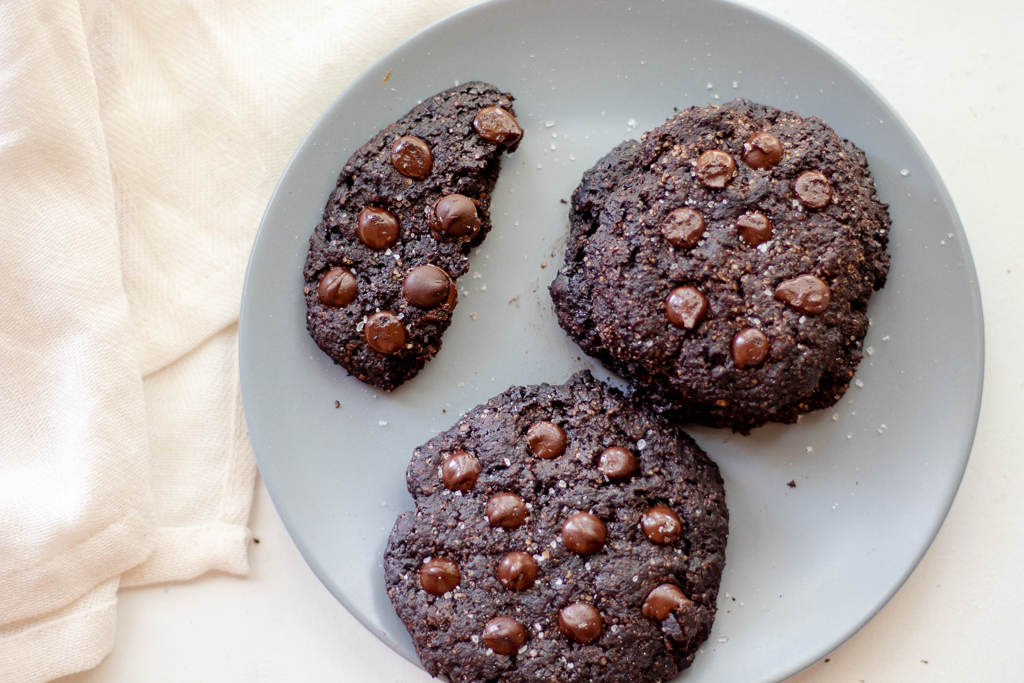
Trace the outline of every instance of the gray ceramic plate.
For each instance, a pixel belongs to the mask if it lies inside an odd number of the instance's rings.
[[[268,207],[251,255],[241,311],[240,344],[242,388],[248,424],[262,474],[281,517],[313,570],[346,608],[399,653],[415,661],[415,653],[384,592],[381,553],[397,513],[412,507],[403,476],[412,448],[451,425],[460,413],[515,384],[562,381],[581,367],[607,378],[558,328],[546,289],[562,259],[569,198],[582,173],[612,146],[662,123],[678,107],[720,102],[739,96],[822,118],[866,151],[881,198],[889,203],[893,220],[890,283],[871,300],[867,355],[848,393],[834,409],[806,416],[798,425],[761,427],[748,437],[698,427],[691,432],[723,470],[732,522],[717,621],[684,681],[779,681],[814,662],[853,634],[885,604],[921,559],[951,506],[970,452],[981,398],[983,361],[982,310],[969,248],[949,197],[923,150],[900,119],[860,77],[812,40],[754,11],[712,0],[684,2],[507,0],[478,4],[422,31],[389,53],[347,88],[317,122],[291,161]],[[459,81],[485,80],[513,93],[525,137],[517,153],[507,159],[493,199],[494,230],[472,259],[456,315],[439,354],[417,377],[389,395],[352,379],[315,346],[305,331],[301,270],[311,232],[345,161],[360,145],[415,104]]]

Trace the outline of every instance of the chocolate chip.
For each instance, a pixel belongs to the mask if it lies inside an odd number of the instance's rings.
[[[704,187],[716,189],[724,188],[731,180],[736,171],[736,165],[731,155],[721,150],[707,150],[698,157],[695,170],[697,178]]]
[[[499,563],[497,573],[500,583],[510,590],[521,591],[530,588],[536,580],[538,569],[537,563],[531,555],[523,552],[512,552],[505,555]]]
[[[831,201],[832,189],[827,177],[819,171],[808,171],[801,174],[797,179],[794,185],[794,192],[801,203],[809,209],[820,209],[824,207]]]
[[[658,621],[662,621],[678,608],[692,603],[679,587],[672,584],[663,584],[650,591],[642,607],[642,614],[646,617]]]
[[[407,273],[403,282],[402,294],[408,302],[420,308],[427,309],[435,308],[448,299],[453,283],[443,270],[433,265],[424,265],[410,269]]]
[[[599,458],[598,468],[608,479],[614,482],[626,481],[633,477],[639,469],[637,460],[633,453],[623,447],[612,447],[605,450]]]
[[[756,328],[748,328],[738,333],[734,338],[732,344],[732,355],[737,368],[744,369],[761,365],[767,358],[769,354],[769,341],[765,334]]]
[[[667,298],[665,304],[665,314],[670,323],[677,328],[693,329],[706,318],[708,303],[706,297],[698,290],[690,285],[674,289]]]
[[[514,145],[522,136],[522,130],[511,113],[501,108],[492,106],[480,110],[474,118],[473,127],[481,137],[489,142],[507,147]]]
[[[445,310],[449,311],[453,310],[457,303],[458,299],[458,287],[453,281],[449,289],[447,298],[443,306]]]
[[[512,655],[525,645],[528,637],[524,627],[512,617],[500,616],[488,621],[483,630],[482,639],[485,645],[496,653],[502,655]]]
[[[538,457],[544,459],[551,459],[562,455],[565,451],[567,443],[567,437],[565,431],[558,425],[552,422],[542,421],[531,426],[527,433],[527,440],[530,450]]]
[[[394,354],[403,348],[406,340],[406,330],[404,325],[395,313],[388,311],[381,311],[369,317],[363,328],[364,338],[370,347],[383,354]]]
[[[601,634],[603,630],[603,619],[595,607],[587,603],[573,603],[562,609],[559,614],[559,629],[561,633],[572,640],[582,644],[588,644],[596,640]]]
[[[357,281],[355,275],[348,269],[340,267],[335,267],[326,272],[320,279],[318,287],[318,298],[320,302],[329,307],[345,307],[354,301],[358,293]]]
[[[641,527],[645,534],[652,542],[663,545],[675,542],[682,536],[683,526],[680,517],[671,509],[663,505],[658,505],[648,509],[641,517]]]
[[[408,177],[423,179],[429,175],[434,159],[430,148],[427,143],[418,137],[410,136],[402,136],[395,141],[391,149],[391,163],[400,173]]]
[[[428,216],[432,233],[436,239],[454,238],[463,241],[469,241],[476,235],[480,227],[480,221],[478,217],[476,205],[472,199],[460,194],[451,194],[440,198],[434,205]]]
[[[448,558],[435,557],[424,562],[419,573],[421,586],[427,592],[433,595],[442,595],[452,590],[460,583],[461,575],[458,565]]]
[[[675,246],[686,248],[691,248],[699,242],[705,231],[705,222],[699,212],[689,208],[680,208],[671,212],[662,223],[661,230],[663,235],[667,241]]]
[[[579,512],[569,517],[564,524],[562,530],[562,539],[568,549],[575,554],[584,556],[593,554],[601,550],[605,543],[607,535],[606,527],[600,518],[590,512]]]
[[[388,210],[376,207],[365,207],[360,212],[357,219],[357,235],[364,244],[374,250],[381,250],[392,246],[397,240],[399,233],[399,224],[397,218]]]
[[[482,466],[476,457],[465,451],[459,451],[446,456],[442,464],[442,480],[445,487],[452,491],[468,492],[474,487],[482,470]]]
[[[740,237],[745,242],[751,246],[755,247],[764,242],[768,241],[772,237],[773,231],[771,222],[766,215],[760,212],[751,212],[738,217],[736,223]]]
[[[815,276],[809,274],[805,274],[783,282],[776,287],[775,294],[776,298],[786,303],[801,313],[810,314],[819,314],[828,308],[830,301],[830,289],[827,283]]]
[[[748,165],[757,169],[770,169],[780,162],[784,154],[784,149],[780,141],[772,133],[761,132],[753,135],[744,145],[743,161]]]
[[[485,513],[491,527],[499,527],[509,530],[517,528],[524,523],[528,515],[528,511],[521,497],[513,493],[503,492],[495,495],[487,503]]]

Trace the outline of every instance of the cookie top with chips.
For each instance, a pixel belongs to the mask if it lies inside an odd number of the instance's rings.
[[[739,100],[726,105],[687,109],[636,141],[623,142],[587,172],[572,197],[571,228],[563,266],[550,288],[560,324],[583,349],[629,379],[635,390],[673,418],[746,432],[766,422],[793,422],[799,414],[832,405],[843,395],[861,358],[868,298],[885,283],[890,260],[885,252],[890,224],[886,205],[879,200],[863,153],[819,119]]]
[[[523,133],[515,119],[511,96],[486,83],[470,82],[445,91],[421,103],[400,120],[384,129],[352,155],[346,164],[311,239],[303,274],[309,333],[321,349],[360,380],[389,391],[416,374],[437,353],[457,300],[456,279],[467,272],[469,250],[482,241],[492,227],[489,211],[491,194],[499,175],[501,153],[515,150]]]
[[[407,484],[417,506],[399,517],[385,550],[384,567],[388,593],[428,672],[456,682],[588,681],[642,682],[670,680],[691,663],[699,645],[708,637],[714,618],[728,530],[728,514],[719,469],[687,435],[645,406],[581,372],[562,385],[515,387],[466,413],[456,425],[416,449],[407,472]]]

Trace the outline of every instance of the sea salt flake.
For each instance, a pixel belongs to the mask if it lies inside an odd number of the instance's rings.
[[[720,637],[719,639],[718,637],[718,642],[723,643],[729,642],[728,641],[728,637]]]
[[[902,169],[900,172],[901,175],[904,176],[904,177],[909,175],[909,170],[907,169]]]
[[[480,636],[473,634],[475,635],[471,635],[471,640],[474,644],[479,643],[480,638],[478,637]]]
[[[864,386],[864,382],[862,380],[858,379],[856,380],[855,381],[855,385],[862,388]]]
[[[874,353],[874,348],[870,346],[866,347],[865,352],[869,355],[873,355]]]
[[[813,452],[813,447],[809,446],[806,447],[806,452],[810,453]]]
[[[642,450],[646,447],[647,443],[645,439],[641,439],[639,440],[638,440],[636,445],[637,445],[638,450]]]
[[[381,420],[377,423],[381,426],[387,426],[387,424],[388,424],[386,420]]]

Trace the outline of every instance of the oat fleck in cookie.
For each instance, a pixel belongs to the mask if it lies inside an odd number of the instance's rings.
[[[869,324],[865,310],[871,293],[885,284],[890,260],[885,252],[890,224],[887,207],[877,196],[864,153],[819,120],[738,99],[722,107],[689,108],[636,141],[624,141],[587,172],[573,196],[565,263],[550,288],[560,324],[582,348],[630,380],[636,391],[673,418],[746,432],[767,422],[794,422],[799,414],[833,405],[843,395],[862,356],[861,346]]]
[[[570,681],[644,682],[669,680],[690,664],[713,624],[728,527],[728,514],[719,470],[686,434],[644,405],[580,372],[561,386],[514,387],[467,413],[455,426],[416,449],[407,471],[407,485],[416,502],[415,510],[401,514],[390,536],[384,558],[385,579],[389,595],[428,672],[456,683]]]
[[[514,151],[522,136],[509,95],[486,83],[472,82],[444,91],[419,105],[401,119],[383,130],[349,158],[312,237],[304,271],[308,331],[319,347],[357,379],[389,391],[416,374],[437,352],[457,301],[456,280],[467,271],[469,250],[482,241],[491,228],[489,210],[491,194],[497,180],[502,152]]]

